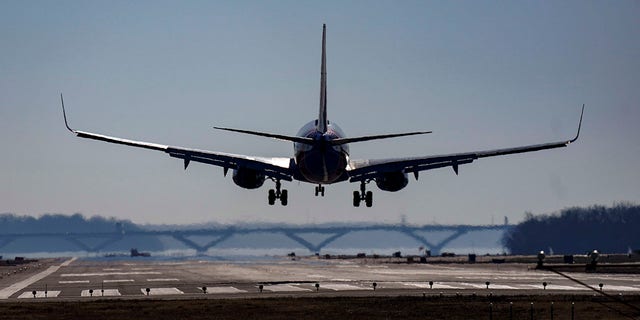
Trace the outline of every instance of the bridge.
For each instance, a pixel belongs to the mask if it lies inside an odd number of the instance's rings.
[[[490,230],[504,232],[510,229],[512,225],[487,225],[483,226],[467,225],[434,225],[420,226],[398,225],[367,225],[365,226],[350,226],[324,227],[312,226],[290,227],[257,227],[253,228],[233,227],[175,230],[144,230],[126,231],[122,229],[112,232],[90,233],[85,232],[53,233],[28,233],[0,234],[0,250],[14,241],[22,239],[48,238],[63,239],[74,245],[80,250],[93,253],[102,251],[112,244],[132,236],[167,236],[172,238],[200,254],[223,243],[234,236],[241,235],[264,233],[281,234],[313,253],[318,253],[335,241],[351,233],[378,231],[393,232],[410,237],[437,256],[443,249],[453,241],[470,232]],[[427,235],[439,232],[447,235],[437,241],[427,239]],[[210,239],[203,243],[196,239],[204,237]]]

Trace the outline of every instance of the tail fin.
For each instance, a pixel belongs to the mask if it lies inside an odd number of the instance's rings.
[[[319,113],[318,120],[316,126],[317,131],[321,133],[326,133],[328,125],[326,106],[327,108],[327,102],[326,83],[327,79],[326,70],[326,25],[323,23],[322,48],[321,73],[320,101],[319,109]]]

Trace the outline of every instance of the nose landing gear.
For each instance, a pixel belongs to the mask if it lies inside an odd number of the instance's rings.
[[[288,191],[285,189],[281,190],[281,183],[279,179],[275,180],[276,185],[275,190],[271,188],[268,192],[268,201],[269,205],[274,205],[277,198],[278,199],[279,199],[282,206],[286,206],[288,203]]]
[[[360,189],[360,193],[359,191],[354,191],[353,194],[353,203],[354,207],[359,207],[361,200],[365,202],[366,207],[372,207],[373,197],[373,195],[371,191],[366,191],[366,186],[365,184],[369,182],[361,181]]]

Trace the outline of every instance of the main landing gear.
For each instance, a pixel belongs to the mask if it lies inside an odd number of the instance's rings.
[[[324,186],[323,186],[319,184],[315,188],[315,196],[320,196],[324,197],[324,193],[325,189]]]
[[[279,199],[282,206],[286,206],[288,203],[288,191],[285,189],[281,190],[281,183],[279,179],[277,179],[276,181],[275,179],[276,185],[275,190],[271,188],[268,192],[268,201],[269,205],[274,205],[277,198],[278,199]]]
[[[368,182],[362,181],[361,180],[360,191],[361,192],[355,191],[353,193],[353,203],[354,207],[359,207],[361,201],[364,201],[366,206],[368,207],[372,207],[373,195],[371,191],[366,191],[366,186],[364,185]]]

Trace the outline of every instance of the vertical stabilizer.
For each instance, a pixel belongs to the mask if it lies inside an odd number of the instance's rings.
[[[326,107],[327,105],[326,82],[327,81],[326,66],[326,25],[323,23],[322,48],[321,75],[320,100],[318,122],[317,120],[316,130],[321,133],[326,133],[328,124]]]

